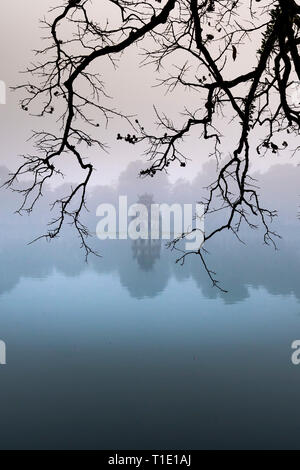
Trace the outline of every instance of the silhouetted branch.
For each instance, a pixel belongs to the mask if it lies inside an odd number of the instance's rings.
[[[254,151],[261,155],[286,149],[288,134],[299,135],[299,103],[292,102],[291,88],[300,81],[299,43],[300,8],[294,0],[269,1],[183,0],[153,1],[107,0],[119,13],[119,23],[113,27],[99,24],[93,20],[91,3],[84,0],[70,0],[67,4],[50,12],[55,17],[50,21],[44,20],[43,25],[50,31],[49,44],[43,50],[35,51],[39,61],[26,71],[38,81],[30,81],[16,88],[28,92],[21,102],[22,109],[33,113],[32,108],[39,103],[37,115],[42,117],[53,114],[62,107],[58,118],[61,128],[59,133],[35,132],[34,137],[37,155],[24,157],[25,161],[5,184],[13,188],[18,176],[30,174],[33,180],[27,188],[20,190],[25,198],[19,210],[30,212],[41,195],[45,182],[61,172],[56,163],[67,152],[85,173],[84,179],[64,198],[54,204],[59,206],[59,213],[45,237],[55,238],[69,217],[77,230],[87,255],[90,251],[86,243],[88,231],[80,222],[80,214],[85,206],[86,192],[93,170],[92,164],[85,161],[83,145],[105,150],[106,146],[98,137],[93,137],[93,128],[99,128],[98,119],[101,115],[106,123],[113,117],[123,117],[134,130],[134,134],[118,135],[118,139],[123,139],[132,144],[147,142],[149,165],[140,175],[153,177],[157,172],[166,171],[174,163],[184,167],[189,159],[182,150],[181,144],[192,130],[197,130],[202,138],[212,143],[212,153],[218,161],[217,179],[209,185],[207,198],[204,202],[206,217],[224,212],[223,221],[204,235],[204,244],[224,230],[231,230],[240,241],[239,231],[243,224],[252,229],[263,226],[265,243],[275,245],[277,234],[268,226],[277,212],[263,207],[260,202],[258,191],[249,174],[250,160]],[[104,81],[89,67],[105,56],[114,64],[118,54],[138,43],[144,52],[144,63],[155,65],[161,85],[171,92],[178,87],[195,93],[195,109],[184,108],[184,122],[176,125],[168,114],[155,109],[158,123],[158,133],[148,132],[137,119],[134,124],[130,116],[104,105],[106,94]],[[224,139],[221,122],[225,121],[233,141],[231,153],[224,156],[222,149]],[[246,52],[254,63],[246,70],[235,72],[235,65]],[[217,285],[214,275],[205,262],[202,245],[196,252],[213,283]],[[251,139],[256,128],[264,136],[254,148]],[[72,28],[73,34],[65,38],[62,31]],[[253,51],[258,37],[260,42],[259,51]],[[182,262],[188,253],[184,253],[180,259]],[[163,64],[168,73],[164,77]],[[285,137],[280,140],[279,131]]]

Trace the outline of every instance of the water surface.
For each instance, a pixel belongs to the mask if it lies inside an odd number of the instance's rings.
[[[299,272],[299,257],[296,238],[291,238],[282,242],[280,252],[275,253],[254,240],[246,247],[223,241],[215,247],[213,260],[219,276],[229,293],[223,294],[213,288],[195,257],[181,267],[175,264],[175,256],[165,249],[163,243],[152,252],[148,247],[137,247],[132,241],[112,241],[101,244],[103,258],[93,259],[86,265],[76,246],[65,239],[53,244],[40,244],[26,247],[22,241],[5,239],[1,246],[0,319],[0,337],[7,343],[7,366],[0,366],[0,448],[170,449],[251,448],[299,448],[300,408],[299,404],[300,368],[291,364],[291,342],[300,337]]]

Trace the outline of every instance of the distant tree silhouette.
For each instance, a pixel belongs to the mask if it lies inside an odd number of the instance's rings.
[[[119,25],[100,24],[93,20],[93,2],[86,0],[71,0],[64,5],[51,11],[52,20],[43,20],[43,24],[49,31],[48,42],[44,49],[37,51],[38,62],[27,69],[30,80],[16,88],[25,90],[26,95],[20,102],[24,111],[30,111],[36,103],[40,106],[38,114],[42,117],[49,114],[60,121],[61,129],[57,135],[44,130],[33,133],[36,150],[35,155],[26,155],[21,165],[5,184],[22,193],[24,198],[19,211],[31,212],[37,200],[42,196],[43,185],[56,174],[60,174],[59,159],[66,153],[70,154],[86,173],[84,180],[75,186],[65,198],[54,201],[53,206],[59,208],[59,214],[43,237],[51,239],[57,237],[65,222],[70,219],[77,230],[87,256],[91,251],[87,242],[88,230],[80,221],[80,215],[85,206],[87,189],[93,170],[92,164],[85,159],[85,145],[104,149],[104,144],[93,132],[100,126],[92,117],[95,111],[107,120],[115,116],[123,117],[135,130],[130,134],[120,131],[117,138],[131,144],[148,141],[149,166],[140,175],[154,177],[157,172],[167,170],[174,162],[183,167],[188,164],[188,157],[179,145],[192,129],[197,129],[201,138],[213,142],[213,154],[219,163],[215,181],[207,183],[208,196],[204,202],[206,217],[223,211],[224,221],[205,234],[204,243],[195,253],[199,256],[214,285],[219,286],[215,276],[205,262],[205,243],[223,230],[231,230],[239,239],[239,229],[243,223],[254,229],[260,224],[264,227],[264,242],[275,246],[276,233],[270,229],[270,223],[277,212],[263,207],[260,202],[258,190],[249,173],[250,158],[253,151],[261,155],[270,152],[276,153],[288,147],[287,135],[299,135],[299,103],[292,98],[300,78],[299,44],[300,6],[293,0],[247,0],[163,0],[142,1],[122,0],[108,0],[103,3],[117,9]],[[102,102],[106,87],[96,71],[101,57],[107,57],[114,63],[119,54],[137,44],[144,53],[146,62],[154,64],[161,84],[171,91],[178,87],[189,90],[195,94],[195,109],[188,109],[182,103],[184,124],[176,126],[165,110],[157,113],[159,128],[157,134],[149,133],[141,123],[142,117],[135,120],[112,107],[108,109]],[[223,134],[232,135],[233,145],[229,155],[222,155]],[[32,174],[32,183],[27,187],[14,187],[19,175]],[[255,128],[259,128],[259,143],[253,143],[252,135]],[[247,65],[245,54],[253,57],[255,63]],[[184,252],[180,258],[181,262],[192,252]],[[174,62],[176,72],[167,65]],[[172,247],[177,248],[178,239],[172,242]],[[243,71],[238,63],[243,58]],[[65,31],[73,31],[67,39]]]

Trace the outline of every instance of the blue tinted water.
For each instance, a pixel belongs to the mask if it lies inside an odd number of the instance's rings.
[[[174,263],[174,256],[162,246],[157,253],[137,252],[131,242],[108,242],[102,246],[104,257],[85,264],[77,250],[70,244],[62,241],[49,246],[42,244],[29,247],[10,243],[2,253],[0,296],[0,336],[7,344],[7,366],[0,366],[0,448],[180,449],[223,448],[299,448],[300,412],[299,398],[300,380],[300,367],[291,363],[291,342],[300,338],[299,265],[296,244],[286,243],[278,255],[255,244],[246,247],[221,246],[216,262],[219,275],[229,293],[224,295],[212,288],[198,261],[194,258],[181,267]]]

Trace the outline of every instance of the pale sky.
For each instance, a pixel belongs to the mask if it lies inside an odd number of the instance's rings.
[[[181,91],[173,95],[164,96],[164,90],[152,87],[157,83],[153,70],[149,67],[140,68],[141,57],[137,57],[137,50],[134,46],[130,52],[125,54],[121,60],[119,70],[115,71],[112,67],[100,60],[94,66],[99,68],[107,85],[107,91],[113,97],[112,102],[113,106],[129,114],[136,114],[143,123],[151,125],[155,120],[153,109],[154,104],[162,111],[171,113],[179,124],[184,124],[183,118],[179,114],[186,105],[195,105],[195,95]],[[39,26],[39,19],[46,15],[50,6],[63,4],[58,0],[12,0],[3,2],[2,7],[6,13],[0,16],[0,33],[2,38],[0,54],[1,66],[0,79],[6,83],[7,87],[19,84],[26,78],[20,74],[30,63],[34,56],[32,50],[42,47],[41,37],[44,33]],[[18,100],[23,93],[12,93],[8,89],[6,105],[0,105],[1,150],[0,165],[6,165],[11,169],[15,168],[19,155],[32,151],[32,142],[26,142],[31,133],[31,129],[47,129],[48,123],[44,120],[32,118],[18,107]],[[103,139],[110,147],[109,155],[95,150],[92,158],[98,169],[93,181],[94,184],[110,184],[116,181],[119,175],[131,161],[141,160],[141,168],[145,160],[142,156],[142,147],[116,142],[115,136],[118,131],[127,133],[130,129],[126,126],[119,128],[119,123],[114,123],[107,130],[103,130]],[[191,180],[208,159],[208,144],[199,141],[197,133],[185,140],[185,154],[193,159],[185,169],[175,166],[170,169],[170,180],[175,182],[179,177]],[[261,159],[254,152],[252,161],[253,169],[264,171],[274,164],[291,162],[291,158],[288,152],[277,157],[271,154]],[[239,59],[239,66],[243,72],[249,71],[249,53],[241,51]],[[233,149],[239,137],[237,133],[228,136],[224,145],[229,151]],[[79,173],[66,165],[66,181],[77,179]],[[99,13],[105,12],[105,2],[94,0],[94,5],[99,4]],[[295,157],[293,163],[297,164]]]

